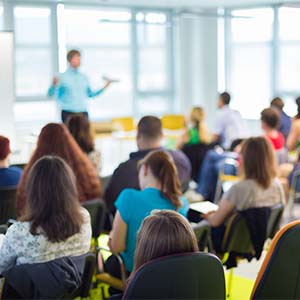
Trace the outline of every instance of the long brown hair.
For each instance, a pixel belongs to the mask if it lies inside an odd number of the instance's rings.
[[[147,262],[154,259],[165,256],[175,254],[196,252],[199,251],[196,237],[189,222],[177,212],[169,210],[153,210],[151,215],[145,218],[138,233],[134,261],[134,266],[133,273],[140,267]]]
[[[270,142],[264,137],[253,137],[248,139],[243,142],[241,151],[242,159],[242,172],[246,180],[247,179],[252,179],[254,180],[265,189],[269,187],[272,181],[276,176],[276,163],[274,150]]]
[[[77,180],[77,187],[79,195],[79,198],[81,202],[101,196],[101,184],[97,174],[96,170],[86,155],[82,151],[74,139],[69,132],[65,125],[54,123],[48,124],[42,129],[38,139],[37,146],[29,162],[26,166],[18,188],[17,197],[17,210],[20,215],[26,203],[27,198],[25,188],[25,184],[27,180],[28,173],[35,162],[40,158],[46,155],[55,155],[64,159],[73,171]]]
[[[75,175],[69,166],[60,158],[56,156],[45,156],[35,162],[29,172],[25,186],[25,190],[28,198],[25,211],[25,215],[21,218],[21,221],[27,221],[31,222],[30,229],[31,234],[35,235],[42,234],[46,236],[50,242],[59,242],[64,241],[71,236],[79,232],[83,222],[83,218],[77,192]]]
[[[296,98],[295,102],[297,106],[297,113],[295,117],[296,119],[300,119],[300,96]]]
[[[93,151],[94,151],[94,143],[90,130],[90,124],[88,118],[83,114],[74,114],[76,115],[71,115],[67,118],[66,122],[66,126],[67,126],[71,134],[74,138],[82,150],[87,154]]]
[[[180,201],[181,189],[180,182],[178,177],[178,173],[173,159],[170,154],[165,151],[160,150],[158,151],[152,151],[143,159],[138,163],[139,169],[143,165],[149,167],[154,177],[160,182],[161,186],[161,192],[165,197],[171,201],[171,202],[177,209],[182,206],[181,199]]]

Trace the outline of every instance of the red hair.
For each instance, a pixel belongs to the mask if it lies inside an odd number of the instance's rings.
[[[75,174],[79,196],[81,202],[102,196],[101,184],[98,176],[96,170],[86,155],[82,151],[64,124],[50,123],[43,127],[38,139],[37,146],[29,162],[24,170],[17,192],[17,202],[16,204],[18,213],[21,214],[26,204],[25,185],[29,171],[34,163],[43,156],[48,155],[55,155],[63,159],[71,168]]]
[[[3,136],[0,136],[0,160],[2,160],[6,159],[6,158],[11,152],[10,147],[10,143],[9,139]]]

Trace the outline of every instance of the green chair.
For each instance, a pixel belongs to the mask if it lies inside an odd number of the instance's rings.
[[[9,219],[16,219],[16,200],[17,186],[8,186],[6,187],[0,187],[0,224],[5,224],[7,223]]]
[[[191,253],[167,256],[153,260],[139,268],[126,288],[123,298],[128,300],[137,299],[205,299],[210,300],[225,299],[225,284],[224,271],[220,260],[212,254],[196,252],[198,253]]]
[[[251,300],[274,299],[278,300],[295,299],[300,299],[300,221],[295,221],[285,226],[278,232],[273,240],[270,248],[259,272],[251,295]]]
[[[209,223],[205,220],[202,221],[198,223],[191,223],[191,225],[196,236],[198,243],[199,249],[200,251],[204,251],[206,249],[209,251],[207,252],[212,252],[213,249],[212,245],[211,236],[211,227]]]
[[[271,211],[268,222],[267,229],[267,238],[273,239],[275,235],[279,229],[280,224],[281,220],[284,210],[284,205],[281,203],[274,205],[271,209]]]

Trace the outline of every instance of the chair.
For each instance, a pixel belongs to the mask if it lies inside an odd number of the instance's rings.
[[[300,200],[300,170],[299,170],[295,172],[293,176],[289,194],[289,197],[287,207],[288,216],[291,220],[292,216],[292,212],[293,208],[295,202],[299,202]]]
[[[212,246],[211,235],[211,227],[209,223],[205,220],[202,221],[198,223],[191,223],[192,227],[197,239],[199,248],[200,251],[204,251],[207,247],[208,252],[211,252],[213,248]]]
[[[69,298],[73,299],[79,297],[84,298],[82,299],[88,298],[92,283],[92,280],[95,273],[96,267],[96,258],[94,253],[89,253],[86,255],[84,268],[82,278],[82,283],[81,285],[75,292],[71,294]]]
[[[282,203],[278,203],[271,208],[271,212],[269,218],[267,228],[267,238],[273,239],[279,228],[280,224],[284,209],[284,205]]]
[[[92,237],[93,239],[97,239],[102,232],[103,230],[106,212],[106,206],[105,202],[101,199],[92,199],[94,200],[89,200],[82,203],[82,206],[86,209],[87,209],[90,214],[91,218],[92,230]]]
[[[3,276],[5,280],[1,299],[71,299],[75,297],[88,295],[95,268],[95,255],[92,253],[88,253],[78,256],[57,258],[55,260],[39,263],[18,265],[3,273]]]
[[[238,181],[238,169],[239,165],[237,160],[233,158],[226,158],[223,163],[219,173],[214,200],[215,204],[219,201],[224,190],[224,185],[225,183],[229,183],[231,185]]]
[[[283,227],[276,235],[266,256],[256,279],[250,300],[269,299],[300,299],[300,221],[295,221]]]
[[[9,219],[16,219],[16,198],[17,186],[9,186],[5,187],[0,187],[0,224],[6,224]]]
[[[134,119],[131,117],[121,117],[119,118],[113,118],[112,121],[112,127],[114,131],[126,131],[126,132],[135,130],[135,126]]]
[[[171,115],[166,115],[162,116],[161,120],[163,129],[172,130],[177,130],[184,129],[185,127],[185,119],[184,115],[177,114],[179,115],[173,114],[169,114]]]
[[[224,271],[220,261],[215,255],[204,253],[197,253],[192,253],[173,255],[156,259],[147,263],[137,270],[137,272],[129,283],[123,298],[128,300],[135,299],[221,299],[225,299],[225,286]]]

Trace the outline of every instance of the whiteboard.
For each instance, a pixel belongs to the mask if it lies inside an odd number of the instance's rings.
[[[14,83],[14,40],[12,32],[0,32],[0,135],[4,135],[10,138],[12,143],[14,143],[15,136],[14,117],[14,104],[15,100]]]

